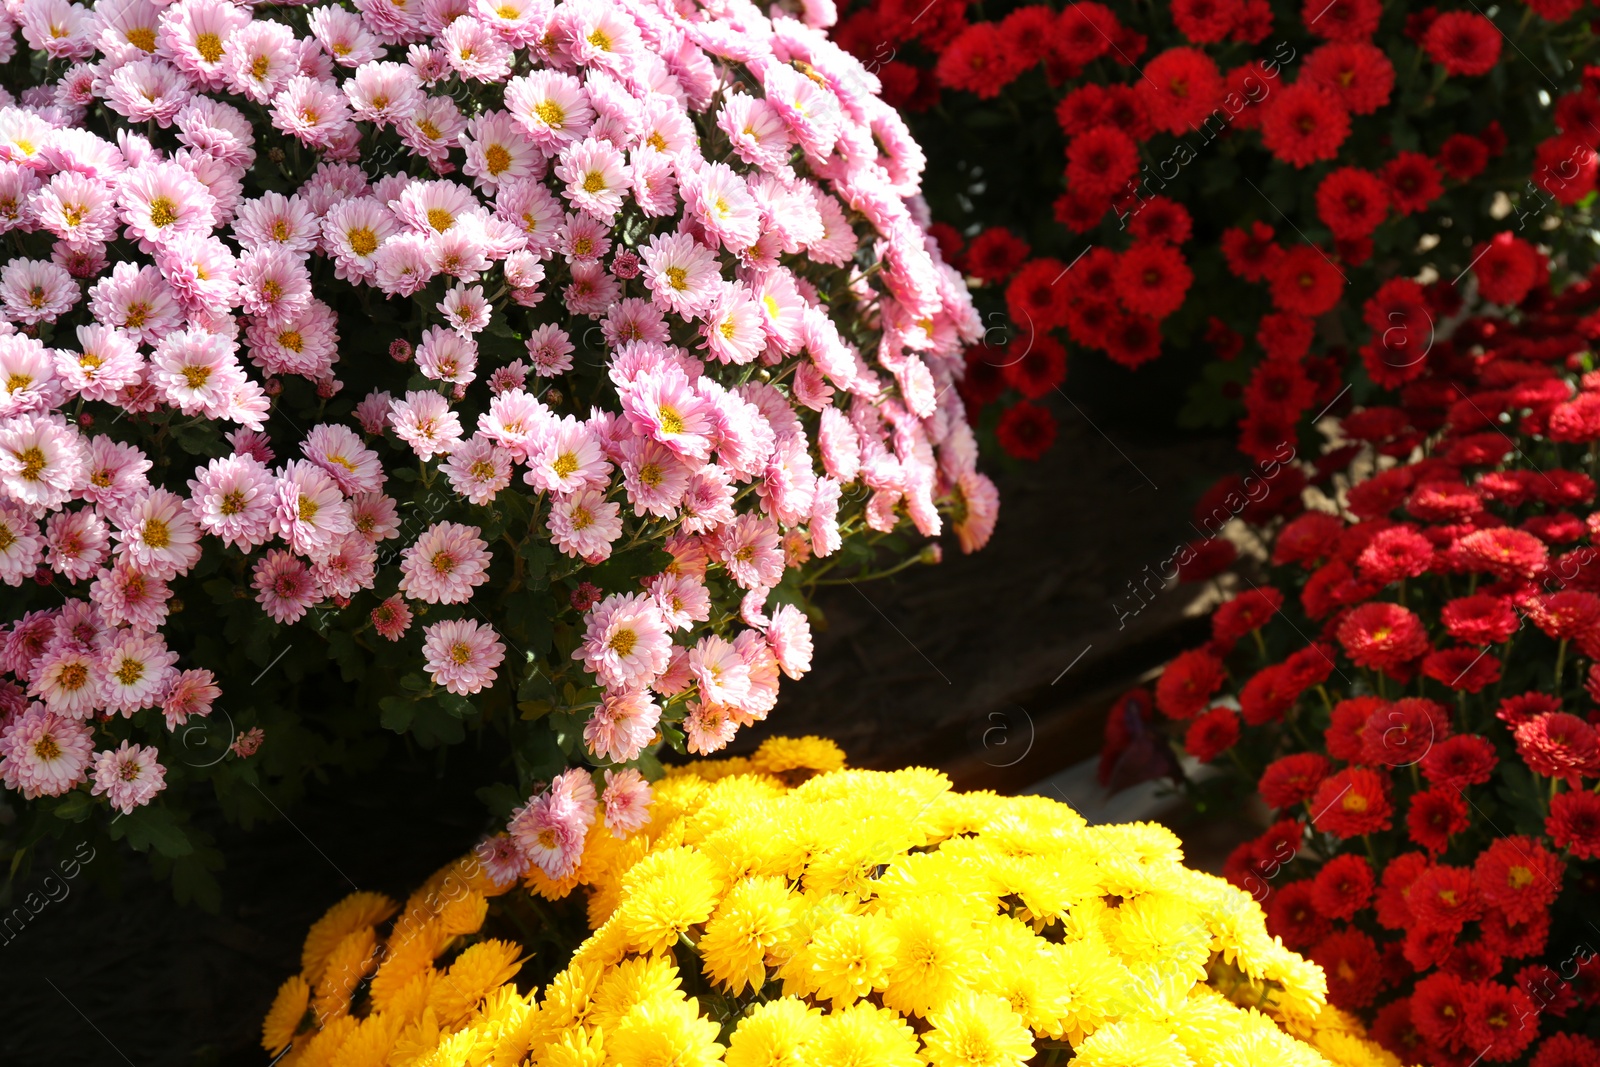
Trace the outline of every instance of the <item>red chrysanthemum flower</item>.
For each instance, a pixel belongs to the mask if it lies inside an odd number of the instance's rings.
[[[1470,786],[1484,784],[1490,780],[1497,761],[1495,745],[1486,738],[1474,735],[1458,735],[1439,740],[1424,756],[1420,764],[1421,771],[1431,785],[1439,789],[1459,792]]]
[[[1564,512],[1531,516],[1520,524],[1519,528],[1536,536],[1549,545],[1556,546],[1574,543],[1583,537],[1586,530],[1585,523],[1572,514]]]
[[[1341,838],[1347,838],[1390,829],[1393,810],[1388,794],[1388,779],[1366,768],[1348,768],[1324,780],[1312,798],[1313,824],[1320,830]]]
[[[1170,9],[1174,24],[1179,31],[1192,42],[1198,44],[1215,44],[1221,42],[1229,35],[1241,13],[1242,4],[1237,0],[1173,0]]]
[[[1499,681],[1501,677],[1501,662],[1486,649],[1458,647],[1437,650],[1424,657],[1420,669],[1423,675],[1434,680],[1451,689],[1474,694]]]
[[[1070,188],[1053,202],[1053,212],[1055,219],[1074,233],[1085,234],[1093,230],[1105,216],[1112,206],[1109,198],[1088,196]]]
[[[1278,159],[1299,169],[1317,162],[1334,159],[1350,131],[1350,117],[1339,97],[1326,88],[1304,79],[1286,87],[1263,104],[1261,130],[1263,145]]]
[[[1279,565],[1288,564],[1309,565],[1329,557],[1345,524],[1337,516],[1318,511],[1309,511],[1285,525],[1279,532],[1273,544],[1272,562]]]
[[[1003,368],[1005,382],[1031,401],[1047,395],[1066,378],[1067,356],[1064,347],[1049,334],[1035,333],[1026,339],[1021,355],[1013,357]]]
[[[1530,691],[1519,695],[1504,698],[1497,709],[1496,716],[1513,730],[1543,714],[1561,711],[1561,702],[1558,697],[1537,691]]]
[[[1307,56],[1304,77],[1334,93],[1348,111],[1356,115],[1372,114],[1389,102],[1395,79],[1394,67],[1381,49],[1365,41],[1331,42],[1314,50]]]
[[[1442,143],[1437,158],[1438,166],[1453,179],[1464,182],[1473,179],[1486,168],[1490,154],[1489,149],[1479,138],[1466,134],[1452,134]]]
[[[1357,558],[1357,568],[1362,577],[1385,585],[1421,575],[1429,569],[1434,551],[1432,543],[1409,525],[1399,525],[1379,532]]]
[[[1065,326],[1069,299],[1069,287],[1059,284],[1067,271],[1067,265],[1053,258],[1038,258],[1030,261],[1020,268],[1006,289],[1006,302],[1011,321],[1026,332],[1047,331]]]
[[[1379,707],[1373,711],[1361,732],[1362,762],[1372,766],[1403,767],[1416,763],[1439,741],[1450,734],[1449,712],[1442,704],[1423,698],[1404,698]]]
[[[1565,94],[1557,100],[1553,113],[1553,118],[1556,128],[1562,133],[1585,137],[1600,134],[1600,96],[1592,89],[1586,88],[1580,91]]]
[[[1525,920],[1512,920],[1500,911],[1488,910],[1479,920],[1479,928],[1485,944],[1491,950],[1505,958],[1517,959],[1541,954],[1546,947],[1549,935],[1549,912],[1540,912]]]
[[[1224,231],[1221,242],[1224,257],[1231,272],[1244,281],[1255,282],[1262,281],[1284,251],[1274,243],[1274,230],[1261,221],[1252,222],[1249,230],[1230,228]]]
[[[1284,448],[1291,447],[1298,438],[1297,412],[1258,408],[1249,411],[1240,423],[1238,445],[1239,450],[1254,461],[1264,464],[1283,454]]]
[[[1022,72],[1021,56],[1008,43],[995,22],[977,22],[964,27],[940,54],[934,69],[935,75],[940,84],[947,88],[972,92],[981,99],[992,99]]]
[[[1227,570],[1238,558],[1237,549],[1231,541],[1221,537],[1213,537],[1188,543],[1179,553],[1177,565],[1179,582],[1193,582],[1207,580]]]
[[[1249,633],[1262,627],[1281,609],[1284,599],[1282,593],[1273,586],[1251,588],[1219,606],[1212,617],[1212,628],[1214,639],[1230,645]]]
[[[1476,76],[1488,73],[1498,61],[1501,49],[1501,34],[1491,21],[1482,15],[1471,12],[1452,11],[1441,14],[1435,19],[1425,35],[1422,44],[1428,55],[1452,76]]]
[[[1156,128],[1174,135],[1180,135],[1203,124],[1222,98],[1224,90],[1222,78],[1214,61],[1199,49],[1179,47],[1167,50],[1149,61],[1137,86],[1142,102]]]
[[[1180,251],[1172,246],[1157,242],[1139,242],[1130,247],[1118,260],[1115,281],[1118,299],[1130,311],[1150,316],[1158,320],[1169,315],[1181,306],[1194,277]]]
[[[1580,639],[1592,633],[1600,623],[1600,597],[1593,593],[1576,590],[1562,590],[1554,593],[1531,596],[1520,602],[1523,609],[1539,629],[1556,640]]]
[[[1083,66],[1106,53],[1121,29],[1119,22],[1108,8],[1098,2],[1069,3],[1059,17],[1051,45],[1060,57],[1074,66]]]
[[[1552,801],[1549,815],[1544,825],[1554,844],[1580,859],[1600,859],[1600,796],[1589,790],[1560,793]]]
[[[1526,921],[1548,909],[1560,892],[1565,865],[1536,838],[1524,836],[1497,838],[1478,856],[1473,869],[1474,884],[1479,897],[1487,908],[1500,911],[1513,920]]]
[[[1226,674],[1222,661],[1207,649],[1192,649],[1179,654],[1166,667],[1156,685],[1156,706],[1169,717],[1175,719],[1188,719],[1199,713],[1226,680]]]
[[[1378,602],[1365,604],[1352,609],[1339,624],[1336,636],[1351,660],[1361,667],[1388,672],[1420,658],[1429,650],[1427,635],[1421,622],[1414,613],[1396,604]]]
[[[1203,763],[1212,761],[1236,743],[1240,735],[1239,717],[1231,708],[1219,707],[1206,712],[1192,721],[1185,735],[1184,746],[1189,754]]]
[[[1066,328],[1071,338],[1078,343],[1087,347],[1101,348],[1106,345],[1107,332],[1122,313],[1114,301],[1108,297],[1080,297],[1069,308]]]
[[[1348,1011],[1357,1011],[1370,1005],[1378,992],[1381,978],[1380,958],[1375,944],[1369,936],[1357,930],[1343,930],[1323,939],[1311,950],[1310,959],[1325,970],[1328,1000],[1335,1007]]]
[[[1315,201],[1318,216],[1337,239],[1361,238],[1371,234],[1386,218],[1388,210],[1388,193],[1384,184],[1375,174],[1357,167],[1341,167],[1330,172],[1317,186]]]
[[[1472,873],[1469,869],[1433,863],[1413,881],[1406,896],[1413,920],[1423,929],[1454,934],[1479,916],[1482,903],[1476,894]]]
[[[1300,364],[1294,361],[1281,359],[1269,359],[1257,364],[1243,393],[1243,400],[1247,410],[1277,414],[1290,413],[1297,414],[1309,408],[1316,396],[1316,387]]]
[[[1362,760],[1362,747],[1361,734],[1374,713],[1387,706],[1387,701],[1374,696],[1363,696],[1344,700],[1335,705],[1332,712],[1330,725],[1324,734],[1324,743],[1330,757],[1344,762],[1357,763]]]
[[[1429,866],[1429,859],[1424,853],[1408,852],[1396,856],[1383,869],[1380,886],[1374,902],[1376,917],[1381,926],[1393,930],[1400,930],[1410,925],[1412,921],[1409,903],[1409,896],[1413,883]]]
[[[1070,187],[1088,197],[1109,197],[1128,188],[1138,169],[1138,150],[1133,140],[1122,130],[1101,124],[1071,139],[1066,150],[1066,177]]]
[[[966,273],[987,282],[996,283],[1004,281],[1017,271],[1031,252],[1028,244],[1005,227],[990,227],[974,238],[968,247],[962,261],[962,266]]]
[[[1578,1034],[1557,1033],[1549,1036],[1541,1044],[1529,1063],[1529,1067],[1600,1067],[1600,1042]]]
[[[1144,200],[1127,226],[1136,239],[1144,241],[1163,242],[1176,246],[1181,245],[1190,238],[1192,231],[1192,219],[1188,211],[1180,204],[1164,196],[1155,196]]]
[[[1549,415],[1548,431],[1552,440],[1564,443],[1585,443],[1600,439],[1600,393],[1586,392],[1555,407]]]
[[[1383,167],[1381,174],[1389,192],[1390,206],[1398,213],[1404,215],[1424,210],[1443,194],[1443,184],[1438,168],[1428,156],[1416,152],[1401,152]]]
[[[1019,402],[1003,412],[996,428],[996,435],[1003,449],[1010,455],[1020,459],[1037,460],[1049,449],[1056,436],[1056,421],[1047,408],[1028,402]]]
[[[1298,950],[1308,949],[1329,934],[1331,921],[1317,910],[1312,900],[1312,881],[1300,880],[1283,884],[1272,895],[1266,909],[1267,927],[1270,933],[1280,938],[1287,947]]]
[[[1584,720],[1568,713],[1555,712],[1540,715],[1516,728],[1515,738],[1518,754],[1535,774],[1549,778],[1564,779],[1571,788],[1577,788],[1582,778],[1600,773],[1600,745],[1593,727]]]
[[[1334,651],[1331,645],[1323,642],[1314,642],[1285,658],[1282,665],[1295,679],[1299,685],[1307,688],[1324,683],[1335,668],[1333,657]]]
[[[1331,40],[1349,41],[1370,39],[1376,31],[1382,14],[1382,4],[1377,0],[1306,0],[1302,10],[1302,18],[1309,33]]]
[[[1516,578],[1530,579],[1542,572],[1548,560],[1548,550],[1542,541],[1530,534],[1506,526],[1475,531],[1459,539],[1452,548],[1452,554],[1468,571],[1486,571],[1503,580]]]
[[[1334,919],[1349,921],[1370,904],[1375,887],[1371,865],[1365,857],[1347,853],[1334,856],[1323,865],[1313,879],[1313,904],[1318,910]]]
[[[1074,137],[1094,127],[1105,124],[1105,108],[1107,101],[1107,88],[1098,84],[1091,83],[1073,89],[1065,94],[1056,106],[1055,115],[1059,126],[1067,137]]]
[[[1268,280],[1273,304],[1280,310],[1314,318],[1327,312],[1337,304],[1343,289],[1344,277],[1319,249],[1306,245],[1296,245],[1283,252],[1270,269]]]
[[[1472,487],[1457,481],[1440,479],[1419,484],[1407,499],[1406,508],[1411,515],[1424,520],[1438,522],[1464,522],[1474,519],[1484,511],[1481,495]]]
[[[1484,982],[1477,986],[1473,1013],[1469,1021],[1466,1038],[1467,1045],[1489,1062],[1509,1062],[1519,1057],[1539,1034],[1538,1007],[1520,988],[1504,986],[1493,982]]]
[[[1104,332],[1104,348],[1109,359],[1131,370],[1159,357],[1161,353],[1161,336],[1159,322],[1148,315],[1115,313],[1111,316]]]
[[[1387,515],[1401,505],[1410,494],[1415,475],[1408,467],[1401,466],[1382,471],[1352,486],[1347,495],[1347,505],[1353,514],[1362,519],[1374,519]]]
[[[1266,354],[1269,361],[1296,364],[1309,351],[1315,329],[1314,321],[1303,316],[1279,312],[1272,312],[1262,316],[1255,339]]]
[[[1331,764],[1327,758],[1313,751],[1284,756],[1268,764],[1259,781],[1258,790],[1262,798],[1269,807],[1276,809],[1289,808],[1311,798],[1331,770]]]
[[[1519,616],[1506,598],[1484,593],[1480,593],[1449,600],[1440,611],[1441,621],[1450,635],[1464,644],[1483,645],[1497,644],[1509,638],[1519,627]]]
[[[1521,303],[1540,276],[1541,262],[1538,252],[1532,245],[1508,232],[1499,233],[1486,245],[1480,245],[1474,249],[1473,270],[1477,277],[1480,292],[1484,299],[1507,306],[1514,306]]]
[[[973,409],[979,409],[998,399],[1006,387],[1003,365],[1007,357],[1001,349],[982,344],[967,348],[964,356],[965,374],[958,387],[962,395]]]
[[[1430,1043],[1452,1049],[1458,1047],[1466,1031],[1469,1016],[1475,1006],[1472,987],[1457,976],[1446,973],[1436,973],[1419,980],[1411,998],[1411,1015],[1418,1032]]]
[[[1048,59],[1050,54],[1049,37],[1055,28],[1057,14],[1050,6],[1043,4],[1029,4],[1012,10],[1000,21],[1000,30],[1009,47],[1018,53],[1020,64],[1028,68]]]
[[[1369,1037],[1398,1057],[1405,1063],[1424,1063],[1425,1040],[1412,1022],[1410,998],[1401,998],[1390,1002],[1379,1009],[1369,1029]]]
[[[1406,817],[1406,825],[1411,840],[1431,854],[1442,853],[1447,847],[1451,836],[1467,828],[1470,824],[1466,803],[1457,793],[1429,789],[1412,796]]]
[[[1597,176],[1600,172],[1600,158],[1589,142],[1594,133],[1584,135],[1562,134],[1544,140],[1535,149],[1533,165],[1533,182],[1560,203],[1571,206],[1582,200],[1595,189]]]

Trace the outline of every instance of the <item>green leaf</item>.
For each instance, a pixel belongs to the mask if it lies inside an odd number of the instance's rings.
[[[489,810],[496,821],[503,821],[510,817],[513,810],[523,802],[525,796],[508,783],[498,783],[477,789],[474,794]]]
[[[414,718],[415,703],[408,699],[396,696],[387,696],[380,699],[379,706],[381,711],[380,722],[382,726],[397,733],[403,733],[408,730]]]
[[[89,793],[82,790],[74,790],[65,796],[54,808],[55,817],[76,823],[81,823],[87,818],[94,805]]]
[[[141,852],[149,851],[153,846],[158,854],[172,859],[193,853],[193,845],[182,828],[178,826],[170,809],[157,805],[147,805],[113,819],[109,829],[112,839],[126,839],[131,848]]]
[[[536,720],[551,713],[553,706],[549,700],[540,700],[520,701],[517,705],[523,720]]]
[[[221,887],[211,872],[222,868],[223,864],[221,854],[212,849],[204,849],[189,855],[178,857],[173,862],[171,875],[175,897],[179,904],[194,904],[210,914],[219,914],[221,906]]]

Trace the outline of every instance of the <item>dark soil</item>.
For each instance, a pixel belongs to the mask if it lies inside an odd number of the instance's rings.
[[[779,712],[740,746],[775,732],[820,734],[837,739],[857,766],[935,765],[967,787],[1017,791],[1097,751],[1106,706],[1115,695],[1199,633],[1195,588],[1134,595],[1190,536],[1186,514],[1197,493],[1233,463],[1231,442],[1094,425],[1069,402],[1054,405],[1062,417],[1060,440],[1042,462],[998,472],[1003,498],[1000,526],[986,551],[862,586],[831,586],[821,598],[829,626],[817,635],[816,667],[803,681],[786,684]],[[357,886],[402,897],[431,871],[467,849],[484,828],[482,804],[472,795],[470,756],[450,755],[457,763],[443,776],[415,766],[361,781],[341,780],[309,796],[282,822],[224,838],[223,911],[214,917],[179,905],[139,859],[99,855],[9,943],[0,935],[0,974],[5,992],[0,1061],[6,1067],[262,1065],[258,1024],[278,984],[298,968],[300,943],[309,924],[329,905]],[[120,882],[115,894],[96,880]]]

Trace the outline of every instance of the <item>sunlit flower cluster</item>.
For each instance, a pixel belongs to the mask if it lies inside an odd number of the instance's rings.
[[[372,701],[434,702],[436,722],[469,715],[462,698],[581,715],[587,755],[623,765],[662,739],[709,753],[773,708],[780,674],[802,675],[812,648],[796,568],[905,525],[934,538],[950,519],[965,549],[986,541],[998,506],[951,388],[979,324],[960,276],[942,264],[917,194],[922,155],[866,70],[808,23],[744,2],[358,2],[254,11],[222,0],[8,1],[0,11],[0,232],[10,244],[0,287],[0,581],[11,588],[0,650],[0,776],[30,800],[88,786],[124,813],[164,788],[154,740],[236,692],[224,666],[192,655],[198,636],[252,649],[239,684],[270,664],[263,635],[305,621],[368,664]]]
[[[673,770],[659,784],[645,825],[624,837],[593,827],[578,868],[559,883],[533,874],[528,886],[551,901],[584,889],[590,934],[542,990],[516,981],[524,956],[516,941],[476,938],[461,925],[515,904],[523,889],[496,882],[484,849],[440,873],[386,926],[396,907],[359,894],[332,909],[308,937],[305,972],[285,983],[264,1025],[263,1046],[274,1052],[293,1046],[283,1063],[622,1065],[673,1064],[988,1067],[1055,1061],[1089,1067],[1236,1065],[1399,1065],[1337,1010],[1323,1006],[1323,973],[1267,935],[1261,914],[1245,892],[1183,867],[1176,838],[1154,824],[1090,827],[1070,809],[1047,798],[955,793],[937,771],[848,771],[830,741],[779,738],[746,759],[703,761]]]

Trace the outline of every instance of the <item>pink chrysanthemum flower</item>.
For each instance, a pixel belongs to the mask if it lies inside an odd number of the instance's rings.
[[[609,557],[612,543],[620,537],[622,529],[619,504],[606,500],[600,491],[586,487],[569,496],[557,498],[552,504],[547,524],[554,544],[566,555],[579,557],[592,564],[598,563]]]
[[[423,652],[427,669],[432,680],[455,695],[472,695],[493,684],[497,676],[496,669],[504,660],[505,646],[497,639],[494,629],[472,620],[448,620],[431,625],[424,630]]]
[[[475,436],[462,444],[449,456],[443,465],[443,469],[455,491],[476,505],[489,505],[498,493],[509,485],[512,477],[512,461],[510,453],[490,440]]]
[[[409,628],[414,615],[400,596],[390,596],[381,602],[370,614],[374,627],[381,637],[392,642],[399,640]]]
[[[720,266],[714,253],[686,233],[654,234],[641,253],[646,284],[659,302],[673,313],[686,318],[694,318],[710,309],[719,296]]]
[[[431,326],[423,334],[422,340],[416,350],[416,362],[419,371],[427,378],[463,385],[470,383],[474,379],[478,356],[477,343],[455,331]]]
[[[609,483],[611,468],[600,443],[586,424],[571,416],[564,416],[556,420],[537,448],[527,457],[528,469],[523,477],[527,483],[542,491],[569,494],[585,487],[601,488]]]
[[[372,276],[377,268],[376,255],[380,247],[398,228],[392,213],[375,199],[368,197],[355,197],[332,206],[322,221],[322,236],[334,258],[336,276],[349,280],[364,279]]]
[[[127,560],[116,560],[109,568],[100,571],[90,588],[90,598],[112,624],[131,626],[150,633],[156,631],[167,614],[167,602],[173,595],[163,579],[145,572]]]
[[[301,198],[268,191],[258,198],[246,201],[240,205],[232,225],[233,232],[241,248],[247,251],[276,248],[297,254],[308,254],[316,248],[320,228],[317,216]]]
[[[160,20],[159,41],[176,66],[209,90],[222,88],[226,78],[226,48],[230,35],[250,21],[250,14],[227,0],[180,0],[164,11]]]
[[[130,235],[139,241],[143,249],[151,250],[178,233],[209,234],[215,222],[215,200],[210,191],[185,168],[177,163],[151,162],[124,175],[120,183],[119,200],[121,215]]]
[[[299,73],[294,31],[285,24],[269,20],[248,21],[225,39],[222,60],[228,85],[258,104],[266,105],[289,79]]]
[[[93,750],[93,737],[89,726],[50,711],[40,704],[33,704],[29,709],[9,723],[0,733],[0,782],[30,800],[43,796],[61,796],[84,781]]]
[[[19,258],[11,260],[0,268],[0,306],[13,322],[29,324],[51,322],[69,310],[81,297],[78,285],[66,270],[52,262]]]
[[[479,416],[478,432],[508,450],[515,459],[524,459],[534,450],[543,447],[552,432],[554,417],[547,407],[531,394],[520,390],[512,390],[497,395],[492,398],[487,412]]]
[[[359,132],[354,129],[350,105],[336,83],[299,75],[289,79],[273,98],[271,114],[273,126],[311,148],[326,149],[339,144],[343,138]]]
[[[773,588],[781,580],[784,564],[781,541],[776,523],[762,516],[745,514],[720,530],[715,540],[717,558],[742,589]]]
[[[779,665],[785,674],[792,679],[798,679],[810,669],[813,652],[813,645],[809,620],[803,611],[791,604],[784,604],[774,611],[766,634],[767,640]]]
[[[704,622],[709,619],[711,606],[709,591],[701,580],[691,575],[665,573],[651,578],[646,587],[661,611],[664,619],[673,630],[689,630],[695,622]]]
[[[72,493],[80,488],[88,475],[88,452],[78,432],[57,414],[22,414],[10,420],[0,420],[0,485],[14,501],[31,508],[54,508],[65,502]]]
[[[619,839],[635,832],[648,824],[653,799],[650,785],[637,770],[629,767],[618,770],[605,770],[604,775],[606,786],[601,796],[604,824]]]
[[[251,727],[240,734],[230,746],[230,751],[241,759],[250,757],[258,750],[264,739],[264,730],[260,727]]]
[[[355,119],[376,124],[381,128],[398,122],[415,112],[424,99],[421,82],[414,70],[407,65],[393,62],[364,61],[356,69],[353,77],[343,83],[342,88],[350,104]]]
[[[157,250],[156,260],[164,278],[185,309],[192,314],[232,306],[237,303],[237,289],[234,279],[236,262],[231,251],[216,237],[191,233],[176,235]]]
[[[683,725],[686,737],[686,748],[693,754],[708,755],[724,748],[737,733],[738,727],[728,708],[721,705],[699,701],[691,701]]]
[[[234,277],[239,293],[243,309],[274,322],[280,322],[303,312],[309,307],[312,297],[310,274],[301,258],[289,250],[274,245],[246,252],[239,258]]]
[[[272,524],[276,506],[276,484],[270,472],[262,463],[247,455],[234,454],[227,457],[211,460],[207,466],[196,470],[196,478],[187,483],[191,496],[189,508],[203,530],[222,539],[224,545],[248,550],[264,544],[272,535]]]
[[[312,567],[312,575],[322,595],[347,600],[361,590],[371,588],[376,574],[377,552],[368,541],[357,533],[352,532],[339,539],[332,552],[317,560]]]
[[[83,581],[96,574],[109,556],[110,533],[107,524],[94,510],[86,509],[77,511],[58,511],[47,519],[45,535],[46,545],[45,561],[52,570],[73,582]]]
[[[188,510],[188,502],[182,497],[163,488],[152,488],[143,493],[117,515],[114,537],[119,542],[118,554],[131,560],[147,573],[169,580],[192,569],[201,557],[200,529]]]
[[[104,704],[107,709],[119,711],[126,717],[143,708],[156,705],[175,677],[177,654],[169,650],[158,634],[124,630],[114,637],[104,659]]]
[[[368,31],[360,16],[354,12],[332,5],[315,8],[310,14],[307,21],[312,35],[338,66],[356,69],[356,78],[360,77],[361,69],[383,56],[383,48],[377,37]],[[408,71],[409,67],[399,64],[392,64]]]
[[[438,41],[452,68],[464,79],[489,83],[503,82],[511,72],[512,48],[496,32],[476,19],[463,16],[451,22],[440,35]]]
[[[432,391],[408,391],[403,399],[394,403],[389,415],[390,425],[399,437],[424,461],[451,452],[461,439],[462,431],[458,416],[450,410],[445,398]]]
[[[538,70],[512,79],[506,84],[504,93],[506,108],[535,144],[548,154],[584,137],[594,120],[594,114],[587,95],[578,79],[569,74],[550,70]]]
[[[507,888],[523,877],[531,862],[515,840],[507,834],[496,834],[482,841],[474,848],[473,855],[486,875],[497,887]]]
[[[381,493],[362,493],[350,499],[352,522],[355,532],[373,544],[398,536],[400,525],[398,518],[398,507],[393,499]]]
[[[767,171],[779,171],[786,163],[793,143],[786,125],[775,109],[764,100],[739,92],[729,93],[717,117],[717,126],[729,137],[735,152],[741,160]]]
[[[281,624],[293,623],[302,617],[318,598],[314,582],[306,563],[288,552],[278,549],[270,549],[262,559],[258,560],[253,570],[252,585],[257,591],[256,600],[273,620]]]
[[[551,377],[571,369],[573,364],[571,357],[575,349],[567,332],[554,324],[543,324],[533,329],[525,342],[530,361],[536,374],[541,377]]]
[[[450,522],[441,522],[429,527],[403,555],[398,589],[409,598],[430,603],[462,603],[471,598],[473,589],[487,581],[487,572],[490,559],[486,543],[478,536],[479,528]]]
[[[378,455],[363,444],[359,436],[342,424],[323,423],[313,427],[300,446],[303,455],[329,474],[337,484],[340,491],[347,496],[380,490],[384,481],[383,467]]]
[[[58,643],[41,658],[36,667],[34,676],[28,687],[28,694],[43,701],[48,709],[68,718],[79,720],[90,719],[104,703],[106,691],[102,657],[96,650]]]
[[[649,514],[662,518],[673,518],[687,489],[692,469],[678,454],[654,439],[629,437],[621,447],[621,464],[626,492],[637,516]]]
[[[165,770],[156,758],[157,754],[153,747],[134,744],[124,740],[118,748],[97,753],[94,760],[92,795],[106,795],[111,807],[125,815],[148,803],[165,788]]]
[[[54,349],[55,369],[66,389],[90,400],[111,402],[118,390],[138,382],[143,361],[134,343],[127,335],[112,327],[97,324],[77,327],[76,333],[79,351],[62,348]]]
[[[630,186],[630,171],[620,150],[611,144],[591,137],[565,147],[554,169],[555,176],[565,183],[564,193],[569,202],[581,211],[608,225],[612,223]]]
[[[181,310],[173,292],[154,266],[137,267],[132,262],[121,262],[114,265],[109,276],[100,279],[89,289],[90,309],[98,324],[119,329],[136,344],[155,346],[182,323]]]
[[[687,213],[703,227],[708,236],[730,251],[740,251],[754,244],[760,236],[760,214],[743,177],[725,163],[706,163],[686,177],[683,191]]]
[[[246,380],[235,354],[235,346],[227,337],[197,329],[188,329],[168,336],[159,344],[151,360],[151,380],[165,400],[186,414],[204,414],[218,418],[233,394]]]
[[[736,514],[734,509],[735,495],[731,476],[721,467],[714,464],[707,464],[692,472],[680,506],[681,526],[688,533],[708,533],[735,520]]]
[[[482,286],[477,285],[469,286],[458,284],[449,289],[437,308],[457,333],[466,336],[478,333],[488,326],[493,306],[486,300]]]
[[[688,667],[703,701],[718,704],[738,704],[748,696],[750,683],[748,667],[729,642],[715,635],[707,635],[699,640],[689,652]]]
[[[719,362],[740,365],[751,362],[763,353],[767,341],[762,307],[748,288],[737,283],[723,283],[717,287],[714,298],[706,310],[702,331],[709,356]]]
[[[607,344],[613,348],[636,342],[665,345],[670,343],[670,331],[663,312],[651,301],[630,296],[609,308],[602,326],[602,332]]]
[[[306,460],[294,460],[285,465],[277,478],[274,532],[283,538],[293,552],[315,560],[331,552],[337,541],[354,530],[348,505],[340,491],[338,483],[320,466]]]
[[[36,339],[20,334],[0,335],[0,418],[7,418],[27,412],[43,411],[58,406],[62,399],[62,383],[58,381],[49,349]]]
[[[619,392],[624,412],[635,430],[654,439],[685,458],[703,461],[710,455],[715,427],[712,408],[696,393],[683,373],[673,366],[658,372],[642,374]]]
[[[40,192],[33,208],[36,220],[46,230],[64,241],[86,243],[113,241],[117,235],[116,188],[104,180],[73,172],[63,172],[53,176]]]
[[[590,752],[600,758],[622,763],[636,759],[653,737],[662,711],[652,698],[648,689],[608,691],[585,725],[583,737]]]
[[[110,109],[137,123],[152,122],[164,129],[170,127],[177,115],[192,97],[192,90],[184,75],[168,63],[153,59],[141,59],[118,66],[106,80],[104,98]]]
[[[173,679],[160,701],[167,728],[171,730],[183,724],[192,716],[204,718],[210,714],[214,703],[221,694],[221,689],[215,683],[215,677],[209,669],[191,669],[179,672]]]
[[[614,594],[601,602],[587,617],[585,637],[573,654],[608,687],[623,688],[643,687],[665,668],[671,652],[671,642],[667,626],[659,610],[649,598],[636,594]]]

